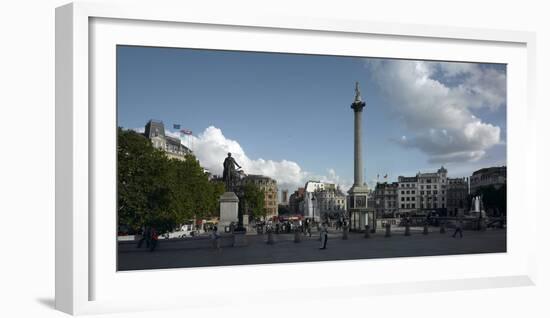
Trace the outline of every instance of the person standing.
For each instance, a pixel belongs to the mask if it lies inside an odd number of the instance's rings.
[[[327,242],[328,238],[328,232],[327,228],[326,223],[323,223],[321,227],[320,234],[321,241],[321,245],[320,249],[326,249]]]
[[[456,224],[456,226],[455,231],[452,237],[455,238],[457,233],[460,234],[460,238],[464,237],[463,236],[463,229],[462,231],[463,224],[463,220],[461,219],[460,218]]]

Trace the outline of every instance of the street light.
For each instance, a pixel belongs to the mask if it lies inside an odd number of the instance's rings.
[[[314,218],[315,214],[315,206],[314,204],[316,200],[315,196],[312,193],[311,203],[312,201],[312,214],[313,222],[315,222],[315,216]]]

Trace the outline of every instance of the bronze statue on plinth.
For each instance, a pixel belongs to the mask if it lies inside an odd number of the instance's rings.
[[[233,191],[237,174],[236,166],[240,169],[242,168],[241,167],[235,160],[231,155],[231,153],[228,153],[228,155],[224,161],[223,164],[224,168],[223,173],[223,181],[225,182],[226,190],[227,191]]]

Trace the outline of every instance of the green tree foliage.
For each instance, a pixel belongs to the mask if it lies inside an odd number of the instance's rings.
[[[153,148],[149,141],[144,136],[132,131],[124,131],[119,128],[118,133],[118,143],[117,148],[118,164],[117,168],[118,176],[117,184],[119,224],[125,224],[134,229],[146,224],[163,223],[162,211],[166,210],[169,200],[169,190],[165,181],[167,169],[167,158],[159,151]]]
[[[170,167],[169,171],[171,175],[170,180],[172,192],[171,206],[171,210],[178,211],[177,218],[177,223],[182,223],[189,219],[209,217],[217,215],[218,207],[218,197],[225,191],[223,183],[219,182],[210,182],[207,175],[203,170],[198,161],[193,155],[187,155],[184,161],[173,159],[169,161]]]
[[[246,183],[243,187],[243,198],[245,202],[247,209],[251,216],[256,218],[261,216],[265,217],[266,213],[264,206],[265,202],[265,195],[264,191],[257,186],[251,183]]]
[[[481,187],[476,191],[476,195],[481,195],[485,209],[485,210],[489,210],[497,211],[501,215],[506,215],[506,203],[507,199],[506,190],[506,185],[496,189],[492,186],[487,186]]]
[[[172,230],[176,225],[184,223],[191,219],[209,217],[217,214],[218,206],[218,196],[224,192],[223,184],[209,181],[208,177],[194,156],[190,155],[186,156],[185,160],[168,159],[162,151],[155,149],[143,135],[129,130],[123,130],[119,128],[117,152],[118,158],[118,212],[119,224],[124,224],[134,230],[144,225],[154,226],[161,232]]]

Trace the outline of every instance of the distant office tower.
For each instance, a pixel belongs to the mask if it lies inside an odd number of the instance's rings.
[[[282,194],[281,203],[286,205],[287,203],[288,205],[288,189],[284,189],[283,191],[282,189]]]

